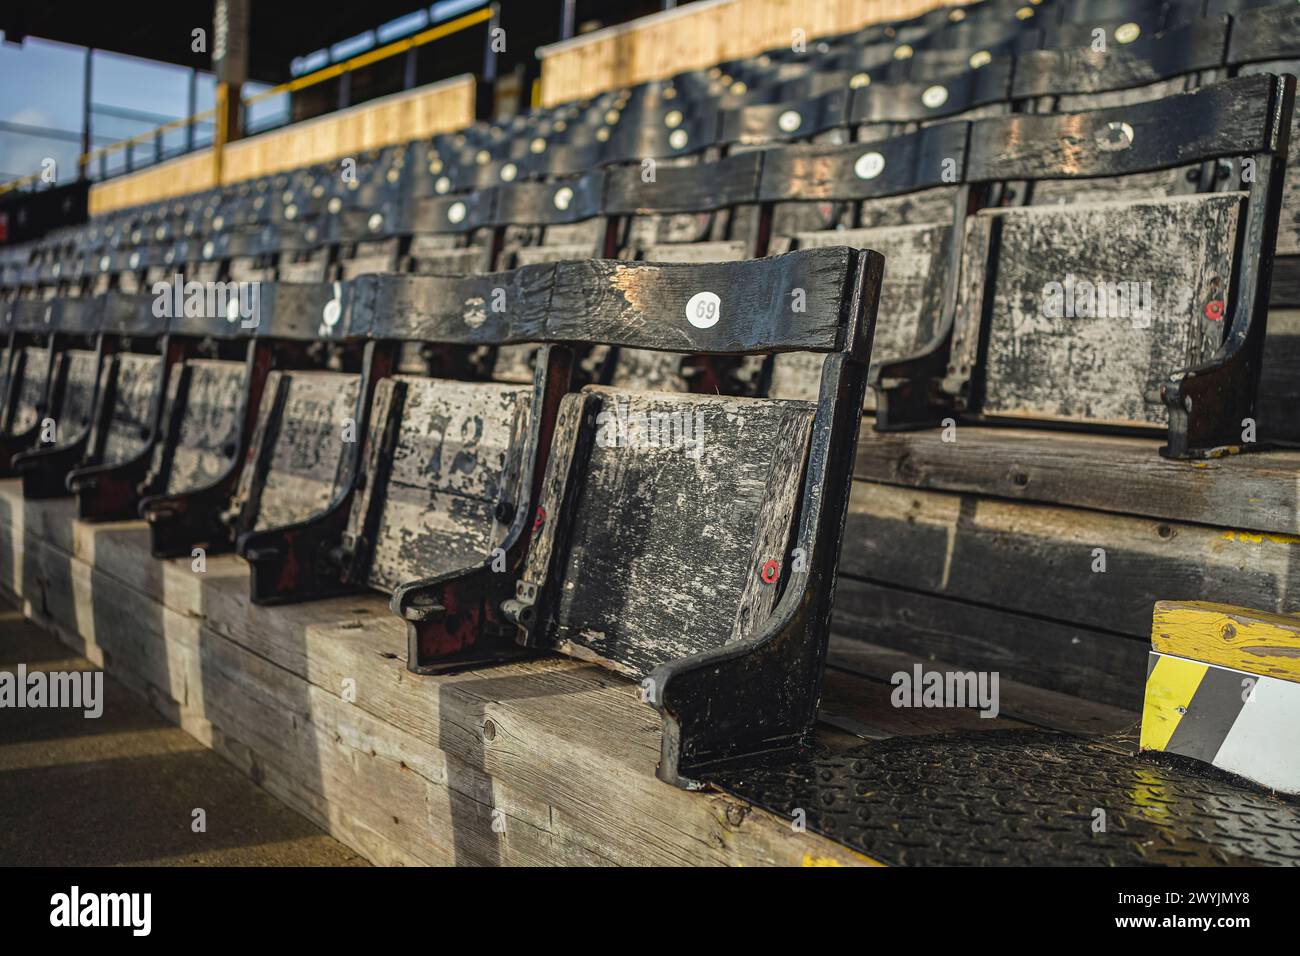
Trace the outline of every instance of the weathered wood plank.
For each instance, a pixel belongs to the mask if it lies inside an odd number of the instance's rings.
[[[1187,601],[1181,602],[1164,601],[1156,603],[1152,624],[1152,647],[1155,651],[1285,680],[1300,681],[1300,617],[1293,614],[1275,614],[1229,605]]]
[[[1140,712],[1148,650],[1147,642],[1136,637],[1115,634],[1080,624],[1046,619],[999,607],[972,603],[945,596],[841,575],[837,585],[832,631],[847,641],[879,645],[926,660],[939,659],[959,668],[999,672],[1002,679],[1068,696],[1072,700],[1086,700]]]
[[[376,862],[586,862],[686,864],[786,864],[825,860],[862,863],[862,858],[727,797],[681,792],[654,779],[658,718],[628,683],[600,669],[557,658],[448,677],[414,678],[404,668],[405,628],[374,595],[269,610],[249,605],[245,566],[232,556],[210,558],[206,575],[192,573],[189,561],[155,562],[147,558],[147,531],[140,522],[92,526],[73,521],[71,507],[25,508],[14,482],[0,486],[0,579],[49,598],[48,608],[81,632],[102,637],[112,659],[134,639],[152,660],[172,660],[171,677],[152,671],[165,689],[153,699],[180,709],[186,726],[271,790]],[[66,541],[95,567],[54,547],[49,541]],[[493,834],[493,809],[505,813],[506,834]],[[345,678],[356,682],[355,702],[342,701]],[[15,546],[12,531],[23,528],[27,551]]]
[[[952,227],[943,223],[866,229],[836,230],[797,234],[794,239],[800,249],[842,244],[885,254],[887,265],[883,278],[872,347],[873,364],[909,355],[932,340],[941,321]],[[823,356],[807,353],[790,353],[775,356],[769,394],[773,397],[817,401]],[[875,392],[869,392],[865,408],[875,408]]]
[[[58,361],[62,364],[59,373],[63,379],[62,393],[56,414],[55,446],[66,444],[83,436],[89,428],[94,407],[97,382],[99,377],[98,354],[94,351],[82,349],[68,349],[59,354]]]
[[[1158,388],[1170,373],[1208,359],[1223,339],[1240,196],[1236,193],[1119,204],[1095,204],[1028,208],[977,214],[968,233],[959,303],[961,354],[967,360],[984,311],[990,315],[983,410],[995,415],[1134,424],[1160,424],[1167,418]]]
[[[390,390],[399,382],[405,386],[406,395],[398,437],[380,510],[368,582],[387,591],[404,582],[481,565],[503,538],[510,523],[499,520],[497,505],[506,502],[519,506],[518,488],[506,486],[506,477],[519,471],[507,467],[521,452],[531,401],[531,387],[495,383],[462,383],[398,376],[380,382],[376,390]],[[372,429],[381,428],[384,422],[372,420]]]
[[[244,389],[245,366],[239,362],[190,358],[185,364],[190,379],[176,442],[171,451],[171,466],[166,475],[165,493],[174,494],[205,486],[217,480],[228,470],[234,458],[240,425],[239,397]],[[155,448],[158,455],[166,454],[162,442]],[[169,386],[180,381],[179,375],[172,377]]]
[[[999,682],[999,719],[981,718],[979,724],[1005,729],[1010,719],[1038,726],[1084,735],[1114,734],[1135,726],[1140,722],[1140,711],[1098,703],[1011,679],[1006,672],[1001,672]],[[828,668],[888,682],[898,672],[912,673],[916,663],[925,669],[946,672],[970,671],[972,664],[955,664],[940,658],[934,650],[926,649],[915,652],[902,651],[832,634],[828,655]]]
[[[1241,605],[1285,613],[1295,608],[1300,595],[1300,537],[1228,530],[1162,520],[895,487],[859,481],[854,484],[840,567],[842,573],[869,581],[1144,639],[1149,635],[1151,608],[1157,600],[1200,600]]]
[[[694,395],[680,397],[592,388],[585,391],[601,398],[595,441],[583,475],[582,492],[574,512],[549,517],[568,524],[569,548],[557,579],[556,638],[564,652],[599,659],[627,674],[642,676],[661,663],[728,642],[750,577],[759,573],[752,560],[766,499],[785,482],[772,474],[778,458],[802,469],[803,456],[795,463],[777,451],[778,435],[792,441],[800,423],[809,432],[814,409],[807,404]]]
[[[341,491],[350,433],[352,442],[362,441],[355,418],[360,376],[348,373],[276,370],[269,374],[254,439],[255,448],[263,439],[272,442],[266,474],[251,515],[245,515],[245,522],[255,530],[283,527],[322,513]],[[278,423],[268,421],[275,403],[271,401],[283,379],[287,379],[287,394]],[[241,473],[239,498],[248,501],[256,469],[245,467]]]
[[[153,424],[151,420],[160,382],[161,360],[160,356],[119,353],[113,357],[116,364],[113,405],[99,460],[103,465],[124,462],[143,452]]]
[[[40,414],[39,410],[45,399],[48,354],[47,349],[29,346],[21,348],[15,358],[13,375],[17,382],[15,400],[10,414],[9,433],[16,435],[26,431],[39,424]]]
[[[886,433],[874,431],[868,419],[860,432],[855,477],[894,485],[1067,506],[1160,519],[1287,535],[1300,533],[1300,492],[1295,477],[1300,471],[1300,451],[1278,450],[1200,461],[1173,461],[1159,456],[1160,440],[1036,429],[959,425],[950,443],[940,430]]]

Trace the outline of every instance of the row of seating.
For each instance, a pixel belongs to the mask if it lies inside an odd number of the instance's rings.
[[[553,183],[517,183],[423,204],[425,235],[458,243],[452,248],[407,247],[420,272],[489,270],[567,257],[602,255],[661,261],[745,259],[787,249],[848,242],[881,250],[889,259],[877,360],[876,426],[883,429],[935,425],[957,415],[1064,421],[1123,427],[1171,425],[1170,454],[1187,458],[1242,444],[1243,419],[1254,418],[1272,257],[1245,253],[1273,246],[1283,191],[1287,123],[1293,108],[1285,82],[1253,74],[1161,100],[1075,114],[1017,114],[944,124],[869,144],[809,145],[744,153],[686,167],[620,168]],[[816,369],[792,356],[761,370],[747,365],[719,371],[703,380],[722,391],[807,398],[816,392]],[[635,354],[626,354],[616,383],[692,388],[678,359],[637,367]],[[339,278],[399,268],[397,248],[345,263]],[[1115,178],[1147,175],[1125,204],[1086,201]],[[1047,205],[996,205],[1011,183],[1048,201]],[[1069,281],[1071,294],[1054,315],[1047,288]],[[144,273],[154,284],[190,270],[163,264]],[[280,279],[325,279],[319,270],[280,270]],[[1206,172],[1196,193],[1184,194],[1187,172]],[[268,273],[234,272],[244,282]],[[1078,199],[1065,209],[1050,200]]]
[[[362,277],[350,285],[268,284],[246,322],[235,298],[227,314],[198,316],[203,288],[10,304],[3,461],[32,497],[75,491],[83,519],[121,518],[139,507],[160,558],[237,548],[253,568],[252,598],[259,603],[318,598],[366,586],[393,594],[392,608],[410,623],[410,668],[427,673],[518,654],[519,646],[594,654],[635,677],[654,674],[655,703],[669,714],[663,774],[679,783],[689,767],[781,737],[794,741],[812,727],[831,587],[848,489],[882,263],[880,255],[837,247],[742,263],[707,265],[572,261],[476,277]],[[807,402],[652,394],[598,387],[572,392],[573,344],[591,344],[731,355],[798,349],[828,353],[821,401]],[[799,667],[802,691],[747,715],[744,729],[716,719],[747,705],[727,691],[720,658],[784,681]],[[476,381],[472,373],[477,348],[522,341],[543,343],[530,386]],[[672,552],[699,546],[695,511],[674,507],[673,480],[712,513],[713,547],[733,558],[721,579],[702,582]],[[606,574],[634,540],[646,562],[664,562],[653,586],[628,579],[611,591]],[[438,376],[397,375],[397,345],[413,341],[439,351]],[[617,430],[627,420],[687,423],[694,444],[681,446],[682,431]],[[806,297],[809,309],[790,308],[793,290]]]
[[[233,209],[222,211],[219,193],[132,213],[117,227],[110,221],[66,236],[64,244],[98,260],[118,248],[128,253],[101,266],[100,271],[124,270],[140,246],[175,236],[215,238],[224,231],[262,223],[319,221],[312,244],[407,232],[419,226],[397,213],[405,203],[425,195],[451,193],[524,178],[569,175],[604,164],[697,155],[706,150],[824,136],[841,141],[856,126],[858,139],[899,131],[899,127],[969,114],[971,110],[1072,109],[1109,105],[1100,94],[1118,91],[1131,100],[1134,87],[1192,81],[1200,74],[1242,69],[1296,56],[1291,37],[1298,13],[1290,5],[1245,10],[1236,17],[1173,18],[1160,6],[1158,23],[1172,25],[1166,30],[1122,30],[1123,41],[1103,50],[1069,47],[996,58],[979,48],[969,54],[980,66],[936,84],[946,73],[941,63],[922,70],[911,55],[899,62],[914,64],[906,80],[884,76],[873,82],[869,73],[813,70],[816,86],[800,90],[787,78],[762,105],[723,107],[707,97],[678,94],[676,81],[647,84],[582,109],[572,106],[532,116],[532,122],[488,127],[473,137],[463,133],[359,158],[354,177],[342,177],[334,164],[240,186]],[[35,262],[11,264],[10,269],[46,265],[47,272],[7,275],[6,284],[57,281],[81,274],[85,267],[38,255]],[[279,251],[278,236],[270,232],[243,245],[251,253]],[[195,257],[228,254],[232,251],[218,243],[194,250]],[[348,224],[347,210],[366,210]],[[1135,21],[1109,25],[1114,31]]]
[[[0,308],[8,325],[0,453],[32,497],[73,491],[87,520],[145,515],[160,557],[233,547],[250,562],[255,603],[308,599],[366,586],[390,593],[412,636],[408,666],[424,673],[498,658],[519,646],[553,648],[653,682],[650,697],[665,710],[664,778],[684,784],[723,760],[798,744],[815,715],[832,583],[863,405],[882,429],[1009,421],[1168,434],[1167,455],[1200,458],[1251,446],[1243,427],[1255,414],[1294,100],[1294,78],[1223,68],[1241,18],[1170,20],[1161,44],[1181,30],[1222,43],[1214,61],[1129,56],[1141,38],[1096,56],[1072,50],[1078,74],[1104,86],[1073,102],[1001,99],[930,124],[923,118],[869,133],[842,123],[832,142],[718,143],[562,176],[540,166],[501,175],[526,136],[499,136],[504,152],[442,153],[434,142],[115,215],[19,251],[6,267]],[[650,91],[613,95],[619,117],[569,107],[573,126],[626,129],[656,143],[670,127]],[[916,55],[904,83],[846,84],[844,103],[925,81]],[[1014,84],[1031,52],[969,72]],[[785,106],[742,108],[780,128]],[[879,299],[867,399],[867,332]],[[469,168],[495,173],[461,193]]]

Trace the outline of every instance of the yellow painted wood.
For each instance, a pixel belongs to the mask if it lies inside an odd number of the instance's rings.
[[[706,0],[537,49],[542,62],[541,101],[546,107],[589,97],[601,92],[653,80],[790,45],[797,35],[810,42],[824,36],[852,31],[877,22],[909,18],[939,7],[956,5],[956,0]]]
[[[1140,747],[1144,750],[1164,750],[1189,706],[1195,693],[1208,669],[1208,665],[1176,657],[1160,656],[1146,683],[1140,739]]]
[[[1165,601],[1156,603],[1153,616],[1152,639],[1153,650],[1257,674],[1300,683],[1300,617],[1252,610],[1223,604]]]
[[[92,186],[89,195],[89,212],[93,215],[112,210],[206,190],[216,184],[212,149],[203,149],[135,173],[117,178]]]
[[[390,145],[461,129],[474,122],[475,84],[472,75],[466,74],[438,83],[383,98],[226,145],[221,156],[220,183],[233,183]],[[91,215],[209,189],[218,183],[212,149],[206,149],[139,172],[92,186],[89,201]]]

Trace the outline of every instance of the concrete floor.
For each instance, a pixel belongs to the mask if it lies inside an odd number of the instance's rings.
[[[217,755],[157,714],[144,701],[105,674],[103,716],[88,720],[81,710],[0,708],[0,865],[134,865],[343,866],[366,865],[365,860],[262,790]],[[14,672],[20,662],[30,671],[94,670],[94,666],[6,605],[0,605],[0,671]],[[206,811],[206,833],[192,831],[194,809]]]

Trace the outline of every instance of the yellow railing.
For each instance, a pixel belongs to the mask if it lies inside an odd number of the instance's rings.
[[[300,91],[401,54],[491,20],[496,14],[496,4],[489,5],[455,19],[350,58],[250,96],[241,98],[241,106],[248,106],[282,94]],[[222,128],[223,109],[229,106],[220,101],[220,94],[218,105],[212,109],[163,124],[147,131],[80,155],[77,160],[82,170],[116,153],[158,139],[167,133],[197,123],[213,120]],[[0,185],[0,194],[37,182],[42,177],[40,171]],[[221,180],[221,135],[220,128],[214,138],[213,159],[216,179]]]

